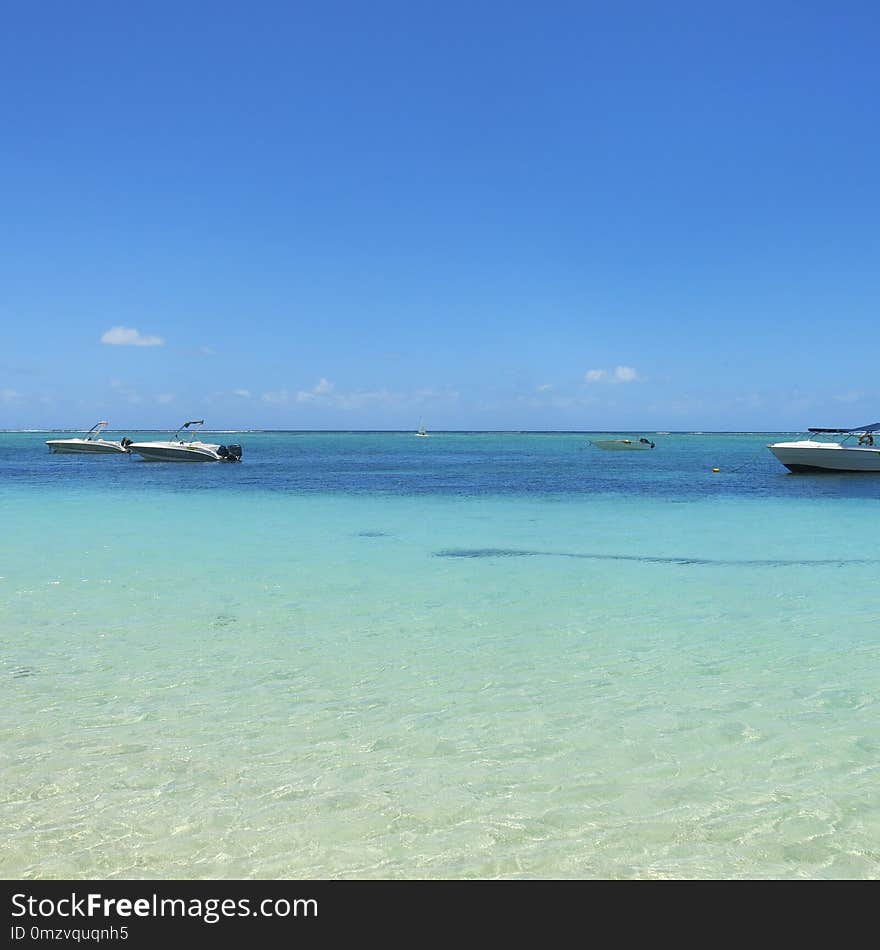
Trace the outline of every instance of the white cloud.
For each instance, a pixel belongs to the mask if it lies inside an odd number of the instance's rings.
[[[286,389],[284,389],[262,393],[262,400],[267,403],[274,404],[286,403],[289,399],[289,393]]]
[[[296,400],[299,402],[314,402],[320,397],[326,397],[333,393],[335,386],[333,383],[322,377],[316,385],[311,390],[307,391],[302,390],[297,393]]]
[[[842,403],[851,403],[859,401],[862,397],[862,394],[856,391],[850,391],[833,396],[835,400]]]
[[[111,345],[146,346],[163,346],[165,341],[161,337],[155,336],[143,335],[136,329],[117,326],[111,328],[102,335],[100,342]]]
[[[380,406],[390,407],[398,404],[399,396],[385,388],[377,390],[359,390],[351,392],[340,392],[336,390],[335,384],[325,378],[321,378],[317,384],[309,390],[302,390],[298,391],[295,398],[298,403],[309,405],[333,408],[343,410],[358,410],[371,407]]]
[[[21,400],[21,394],[10,388],[5,388],[0,391],[0,402],[7,403],[14,403]]]
[[[460,397],[460,392],[450,387],[443,389],[438,389],[427,387],[416,391],[413,395],[412,401],[429,405],[436,405],[439,403],[449,404],[458,401]]]
[[[138,404],[143,401],[140,395],[135,390],[128,388],[124,382],[118,379],[111,379],[110,385],[118,394],[126,399],[131,403]]]
[[[406,395],[383,388],[371,390],[338,391],[335,383],[322,376],[313,387],[307,390],[300,390],[293,394],[285,389],[263,393],[261,397],[264,402],[275,404],[282,404],[292,402],[316,408],[355,411],[379,407],[390,408],[434,403],[438,401],[445,403],[454,402],[459,399],[459,393],[451,389],[442,390],[422,389]],[[245,398],[250,395],[249,390],[241,389],[233,392]]]
[[[600,369],[591,369],[585,375],[585,381],[592,383],[600,382],[617,383],[627,383],[635,381],[639,379],[638,373],[633,367],[619,365],[612,370]]]
[[[173,402],[175,398],[173,394],[160,394],[156,397],[158,403],[163,404],[167,404]]]
[[[546,392],[552,390],[553,388],[552,384],[544,384],[536,386],[536,392]]]
[[[577,393],[570,393],[558,391],[553,387],[546,389],[537,386],[535,391],[519,394],[514,398],[517,404],[537,409],[557,409],[562,410],[579,409],[596,405],[599,401],[593,393],[588,395],[582,391]],[[480,407],[485,409],[502,410],[506,408],[502,401],[490,407],[486,405]]]
[[[332,403],[336,408],[357,410],[378,405],[389,407],[394,406],[397,402],[397,397],[391,392],[384,388],[380,390],[368,391],[360,391],[344,394],[338,394],[333,397]]]
[[[209,345],[201,345],[197,346],[179,347],[178,352],[190,357],[202,357],[217,355],[217,350],[213,347]]]
[[[250,398],[252,394],[249,390],[242,388],[233,390],[233,394],[242,398]]]

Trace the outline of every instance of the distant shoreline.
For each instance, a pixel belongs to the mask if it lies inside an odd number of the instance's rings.
[[[516,430],[512,429],[492,430],[434,429],[429,434],[462,434],[485,435],[499,434],[522,435],[585,435],[615,433],[623,434],[682,435],[768,435],[791,434],[808,431],[805,429],[771,430],[652,430],[648,429],[556,430]],[[412,430],[334,429],[201,429],[202,433],[229,434],[411,434]],[[82,428],[59,427],[34,429],[0,429],[0,434],[42,434],[82,432]],[[125,429],[105,429],[104,432],[175,432],[179,430],[173,429],[132,426]]]

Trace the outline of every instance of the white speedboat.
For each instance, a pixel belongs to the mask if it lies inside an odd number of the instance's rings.
[[[108,421],[99,421],[81,437],[62,439],[47,440],[46,444],[49,446],[51,452],[57,454],[81,454],[100,455],[127,454],[131,440],[124,438],[120,441],[103,440],[100,435],[108,426]]]
[[[868,472],[880,473],[880,445],[875,445],[875,436],[880,433],[880,422],[871,425],[850,429],[810,428],[808,432],[815,435],[836,435],[845,437],[837,441],[809,438],[804,440],[769,444],[768,448],[780,462],[793,472],[815,471]]]
[[[590,443],[601,449],[611,451],[640,451],[649,450],[655,448],[655,443],[645,438],[641,438],[635,440],[625,439],[605,440],[594,440]]]
[[[128,448],[130,452],[137,454],[148,461],[201,462],[239,462],[241,458],[241,446],[236,444],[224,445],[207,443],[194,439],[198,428],[204,424],[204,420],[194,420],[184,423],[169,441],[131,442]],[[189,430],[189,439],[178,438],[183,430]]]

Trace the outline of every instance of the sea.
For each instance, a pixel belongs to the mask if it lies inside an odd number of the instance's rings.
[[[242,445],[241,464],[150,463],[130,456],[86,457],[49,454],[46,433],[0,433],[0,743],[1,875],[6,879],[877,879],[880,875],[880,617],[878,604],[880,476],[788,473],[765,448],[780,433],[645,433],[657,446],[645,452],[604,452],[583,432],[292,432],[220,433],[205,440]],[[167,433],[125,432],[131,439],[168,438]]]

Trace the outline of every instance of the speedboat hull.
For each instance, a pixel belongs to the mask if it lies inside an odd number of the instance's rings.
[[[132,443],[128,449],[148,461],[201,462],[215,462],[224,460],[218,452],[221,446],[197,442],[158,442]]]
[[[46,442],[53,454],[78,454],[101,455],[128,454],[128,449],[119,442],[100,440],[93,440],[74,438],[72,439],[50,440]]]
[[[199,462],[239,462],[241,458],[241,447],[235,444],[225,445],[210,444],[197,441],[154,441],[156,442],[130,443],[129,450],[133,453],[139,455],[146,461],[182,462],[186,463]]]
[[[607,440],[593,441],[592,444],[601,449],[608,451],[644,451],[654,448],[653,443],[646,443],[635,440],[621,439],[623,440]]]
[[[880,473],[880,448],[856,446],[845,446],[838,443],[805,440],[796,442],[769,444],[768,448],[777,459],[792,472],[830,471],[843,472],[869,472]]]

